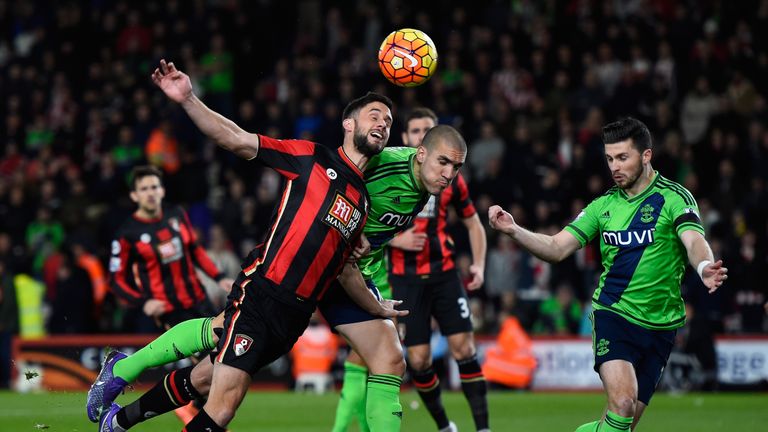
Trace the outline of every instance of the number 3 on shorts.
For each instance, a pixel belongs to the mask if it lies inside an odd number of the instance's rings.
[[[460,315],[462,319],[467,319],[470,315],[470,311],[468,306],[467,299],[462,297],[457,300],[460,308]]]

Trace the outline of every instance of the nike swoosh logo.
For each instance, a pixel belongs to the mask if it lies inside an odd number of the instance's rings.
[[[394,48],[393,51],[398,54],[408,59],[411,63],[409,67],[413,68],[414,67],[418,64],[418,60],[412,55],[407,52]]]
[[[106,382],[102,381],[98,381],[94,384],[98,385],[102,385]]]

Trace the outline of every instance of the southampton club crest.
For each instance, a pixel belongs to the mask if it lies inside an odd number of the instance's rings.
[[[644,223],[648,223],[653,222],[654,218],[653,211],[654,213],[655,208],[649,204],[645,204],[640,210],[641,214],[642,214],[640,220]]]

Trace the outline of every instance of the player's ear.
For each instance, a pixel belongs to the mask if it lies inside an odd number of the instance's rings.
[[[427,154],[427,149],[423,146],[419,146],[417,150],[416,157],[417,161],[422,164],[425,162]]]
[[[353,132],[354,130],[354,120],[351,118],[346,118],[348,119],[344,119],[342,123],[343,127],[346,132]]]
[[[652,156],[652,149],[647,149],[643,151],[642,157],[643,163],[650,163]]]
[[[403,145],[408,146],[411,144],[408,141],[408,136],[406,132],[404,130],[401,134],[402,141]]]
[[[134,203],[138,203],[138,193],[137,195],[136,191],[131,191],[129,195],[131,199]]]

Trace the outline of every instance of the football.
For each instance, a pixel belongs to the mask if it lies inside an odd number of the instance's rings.
[[[389,81],[396,85],[404,87],[414,87],[425,83],[432,75],[436,69],[438,56],[436,48],[430,37],[425,33],[416,29],[405,28],[391,32],[383,41],[379,49],[378,58],[380,70]]]

